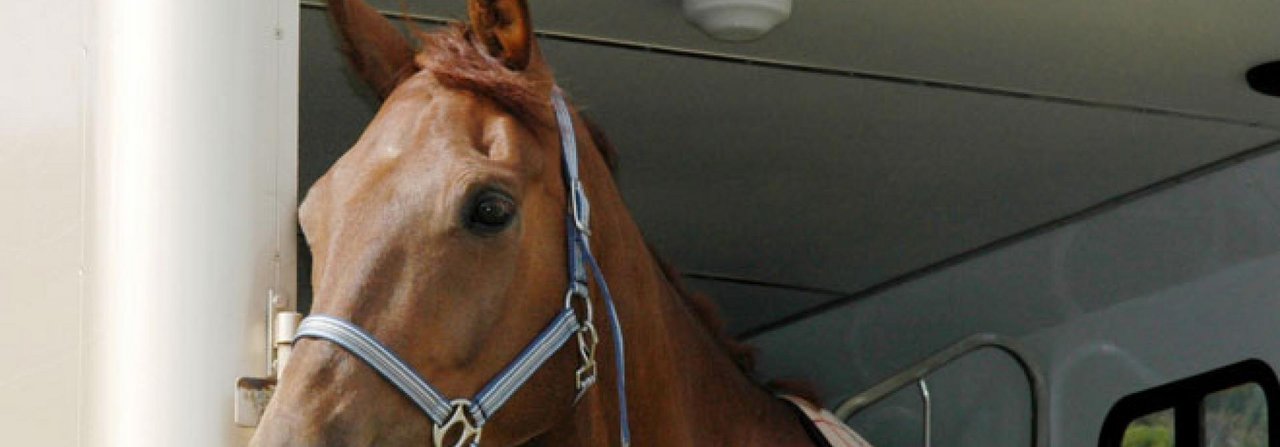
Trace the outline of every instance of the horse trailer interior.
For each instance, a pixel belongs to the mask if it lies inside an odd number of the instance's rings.
[[[688,285],[715,298],[731,333],[757,348],[757,379],[811,382],[829,408],[876,446],[1279,446],[1270,412],[1280,395],[1280,101],[1245,72],[1280,58],[1280,2],[863,2],[840,0],[795,2],[789,20],[756,41],[727,43],[710,37],[685,18],[679,1],[530,1],[542,50],[567,93],[602,128],[619,152],[618,182],[627,204],[652,246],[681,270]],[[345,61],[323,0],[0,1],[0,55],[8,63],[0,85],[0,201],[5,207],[0,258],[0,444],[19,446],[246,446],[264,398],[244,388],[275,374],[275,314],[310,307],[310,255],[297,224],[297,201],[362,134],[380,104]],[[466,19],[466,1],[368,1],[409,33]]]

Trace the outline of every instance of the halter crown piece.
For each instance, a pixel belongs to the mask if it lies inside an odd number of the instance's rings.
[[[595,349],[598,341],[588,283],[588,266],[603,296],[614,340],[620,422],[620,436],[623,446],[631,445],[625,389],[625,353],[620,323],[606,282],[589,245],[590,206],[579,176],[577,143],[571,116],[559,86],[553,87],[551,97],[560,132],[564,172],[569,205],[566,221],[569,281],[562,310],[517,357],[470,399],[447,399],[403,360],[373,336],[350,321],[327,315],[312,315],[303,320],[294,339],[311,338],[327,340],[340,346],[362,360],[398,389],[425,413],[434,423],[433,436],[434,446],[442,447],[449,433],[459,437],[452,447],[478,447],[485,424],[533,374],[571,338],[576,335],[582,366],[574,373],[577,392],[575,404],[596,381]]]

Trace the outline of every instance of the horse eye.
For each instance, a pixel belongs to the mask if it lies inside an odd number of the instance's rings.
[[[474,232],[485,235],[494,234],[503,230],[513,221],[516,211],[516,207],[513,200],[501,193],[489,191],[483,193],[474,200],[468,218],[467,226]]]

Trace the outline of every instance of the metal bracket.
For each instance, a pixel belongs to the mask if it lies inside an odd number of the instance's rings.
[[[256,427],[263,415],[269,402],[275,391],[277,383],[274,378],[239,377],[236,382],[234,413],[235,425],[243,427]]]

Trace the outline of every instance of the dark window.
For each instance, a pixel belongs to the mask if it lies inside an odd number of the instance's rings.
[[[1280,385],[1270,367],[1260,360],[1249,360],[1124,397],[1111,409],[1103,425],[1099,447],[1280,447],[1280,443],[1272,443],[1269,433],[1276,430],[1278,421],[1268,418],[1268,408],[1275,405],[1280,397]]]

